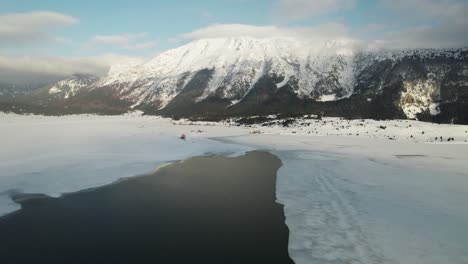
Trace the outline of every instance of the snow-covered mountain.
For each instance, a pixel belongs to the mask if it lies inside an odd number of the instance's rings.
[[[53,85],[48,91],[50,97],[66,99],[63,107],[72,112],[97,111],[102,108],[118,113],[134,109],[171,116],[198,117],[219,117],[276,113],[309,113],[358,118],[401,118],[468,123],[468,48],[444,50],[424,49],[400,50],[373,50],[357,48],[357,44],[346,40],[341,40],[312,43],[289,38],[260,38],[238,37],[231,38],[201,39],[162,53],[145,62],[135,61],[113,65],[106,76],[99,79],[88,76],[74,76]]]
[[[136,65],[132,64],[127,67],[120,65],[112,67],[108,75],[99,82],[97,86],[117,86],[120,93],[130,100],[135,101],[135,106],[142,104],[155,104],[160,108],[166,106],[187,84],[200,71],[206,69],[213,70],[202,94],[194,99],[199,102],[213,95],[236,102],[240,101],[255,85],[263,76],[278,76],[277,88],[281,88],[289,82],[295,84],[295,92],[300,96],[310,96],[319,101],[324,101],[349,96],[352,92],[353,85],[352,62],[352,55],[349,50],[345,49],[343,43],[335,42],[324,43],[323,47],[319,49],[308,44],[292,39],[281,38],[261,39],[244,37],[234,38],[202,39],[163,53],[144,63]],[[337,78],[335,87],[326,87],[319,82],[333,74]]]
[[[56,98],[60,98],[67,99],[73,96],[81,89],[95,83],[98,79],[98,77],[92,75],[86,74],[75,74],[55,83],[49,87],[47,87],[47,91],[50,96]]]

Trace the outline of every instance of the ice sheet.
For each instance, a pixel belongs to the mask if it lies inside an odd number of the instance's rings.
[[[277,200],[285,206],[286,222],[290,230],[289,252],[294,261],[298,264],[356,263],[395,263],[426,264],[446,263],[461,264],[468,263],[468,207],[466,203],[468,199],[468,150],[465,144],[431,144],[345,137],[314,137],[271,134],[225,138],[224,142],[235,142],[253,147],[267,147],[284,162],[278,173],[277,188]]]
[[[153,117],[127,116],[108,117],[84,116],[52,117],[0,115],[0,214],[10,212],[19,207],[7,197],[11,192],[44,193],[55,196],[65,193],[110,183],[120,178],[149,172],[164,162],[211,153],[230,155],[254,149],[266,149],[281,158],[283,165],[278,172],[277,185],[277,200],[285,206],[286,223],[290,230],[289,253],[297,264],[357,263],[393,263],[426,264],[439,263],[468,264],[468,166],[467,126],[438,125],[411,121],[348,121],[333,119],[305,127],[238,127],[227,124],[195,123],[181,120],[176,122]],[[430,142],[437,135],[455,138],[455,142]],[[177,138],[183,133],[187,135],[187,142]],[[384,125],[387,129],[377,129]]]

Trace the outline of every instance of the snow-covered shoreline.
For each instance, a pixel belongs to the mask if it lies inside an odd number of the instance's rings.
[[[269,150],[284,162],[278,173],[277,200],[285,206],[286,222],[290,230],[289,252],[296,263],[464,263],[468,261],[467,241],[468,211],[468,163],[467,126],[434,124],[402,120],[389,121],[325,119],[321,120],[300,120],[285,127],[281,125],[263,126],[237,126],[232,123],[191,122],[185,120],[175,121],[158,117],[137,115],[109,116],[82,115],[57,117],[27,116],[0,113],[0,215],[19,209],[8,197],[10,192],[43,193],[53,196],[111,183],[120,178],[149,172],[165,162],[209,154],[237,155],[253,149]],[[181,134],[186,134],[187,141],[178,139]]]
[[[205,138],[199,133],[193,133],[186,142],[179,139],[181,132],[174,129],[169,120],[152,117],[144,117],[137,115],[111,116],[77,115],[58,117],[27,115],[0,114],[0,216],[18,209],[19,205],[9,199],[9,195],[14,192],[31,193],[41,193],[56,197],[62,194],[105,185],[122,178],[145,174],[167,162],[213,153],[226,154],[244,153],[249,148],[219,143]]]

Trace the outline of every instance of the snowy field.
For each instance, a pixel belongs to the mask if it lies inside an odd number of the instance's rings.
[[[383,121],[361,120],[350,121],[330,118],[322,120],[305,120],[285,128],[281,126],[264,127],[260,125],[240,127],[227,124],[195,123],[134,115],[108,117],[83,115],[59,117],[25,116],[0,114],[0,215],[17,210],[18,206],[9,199],[9,194],[16,192],[43,193],[53,196],[110,183],[120,178],[146,173],[167,162],[188,157],[216,153],[227,155],[238,155],[253,149],[266,149],[281,158],[283,165],[279,172],[277,183],[277,200],[285,206],[286,222],[290,230],[289,252],[294,261],[301,264],[351,263],[468,264],[468,178],[468,126],[440,125],[410,121]],[[186,142],[177,138],[183,133],[187,135]]]

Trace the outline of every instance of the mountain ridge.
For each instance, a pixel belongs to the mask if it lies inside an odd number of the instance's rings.
[[[309,113],[359,118],[404,118],[443,122],[467,122],[468,70],[468,48],[387,50],[356,49],[349,43],[342,41],[313,44],[288,38],[259,39],[243,37],[235,38],[201,39],[162,53],[144,62],[136,61],[111,67],[109,74],[101,78],[93,78],[80,87],[68,85],[66,91],[52,90],[51,94],[60,95],[60,100],[53,100],[41,107],[62,107],[76,112],[93,110],[98,112],[100,106],[120,112],[136,109],[152,114],[160,114],[176,117],[221,117],[288,112],[297,113]],[[94,106],[88,107],[92,101]]]

